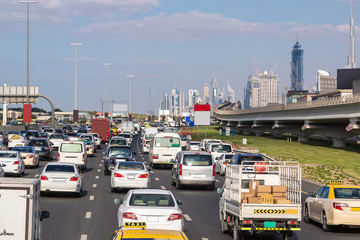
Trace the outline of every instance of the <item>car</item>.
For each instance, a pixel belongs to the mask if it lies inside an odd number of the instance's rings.
[[[93,157],[94,157],[95,154],[94,153],[95,149],[92,142],[88,140],[84,139],[80,139],[79,141],[84,142],[86,146],[87,155]]]
[[[44,128],[43,131],[44,132],[48,133],[50,135],[55,134],[55,129],[47,127],[48,128]]]
[[[212,155],[206,152],[186,152],[181,151],[176,155],[175,162],[172,168],[171,173],[171,183],[178,189],[186,185],[196,185],[207,186],[210,190],[214,190],[216,181],[215,176],[215,168],[214,161]]]
[[[58,148],[59,148],[61,142],[65,141],[66,140],[65,135],[56,133],[51,135],[49,140],[52,144],[53,148],[57,149]]]
[[[127,223],[144,222],[146,223],[148,229],[158,229],[184,231],[184,221],[181,209],[179,208],[179,204],[183,204],[181,200],[176,200],[171,191],[159,189],[130,189],[122,201],[117,201],[121,203],[119,206],[117,215],[118,219],[118,227],[122,226]]]
[[[264,157],[260,154],[256,153],[236,153],[231,159],[229,164],[241,165],[243,161],[248,161],[248,164],[244,164],[243,162],[243,165],[253,165],[256,160],[256,162],[261,161],[265,161]]]
[[[53,129],[55,130],[55,134],[64,134],[64,133],[63,129]]]
[[[45,132],[40,132],[40,138],[44,138],[49,139],[50,135],[49,133]]]
[[[79,139],[79,137],[77,133],[75,132],[68,132],[67,135],[70,141],[78,141]]]
[[[87,134],[88,132],[87,128],[84,128],[82,127],[78,129],[77,132],[79,134]]]
[[[227,143],[208,143],[207,146],[207,151],[212,154],[214,159],[216,160],[218,158],[224,153],[234,153],[233,150],[232,145]]]
[[[76,164],[77,167],[82,170],[83,174],[87,169],[87,155],[86,146],[84,142],[77,141],[75,142],[69,141],[65,141],[60,143],[60,146],[58,150],[58,162],[70,162]]]
[[[117,189],[123,189],[146,188],[150,188],[151,181],[150,174],[143,162],[118,162],[114,168],[111,172],[111,192],[113,192]]]
[[[77,167],[74,163],[58,162],[49,162],[45,167],[40,176],[40,180],[41,184],[40,190],[42,193],[49,192],[73,192],[78,197],[82,196],[83,184],[83,177],[79,173]]]
[[[66,134],[71,133],[69,132],[73,132],[73,129],[71,125],[65,125],[63,128],[63,130],[65,133]]]
[[[95,138],[96,143],[96,147],[99,149],[101,149],[101,140],[102,142],[100,135],[97,133],[93,133],[89,132],[91,133],[87,133],[93,135]]]
[[[94,135],[90,134],[80,134],[79,139],[80,140],[84,139],[90,141],[92,143],[94,152],[96,151],[96,141]]]
[[[227,164],[229,164],[231,160],[231,158],[236,154],[232,153],[223,153],[219,158],[215,160],[215,172],[219,174],[220,175],[224,175],[225,173]]]
[[[132,224],[126,224],[117,230],[110,236],[109,240],[136,239],[161,239],[182,240],[189,240],[183,231],[169,230],[150,229],[146,229],[146,223],[144,222],[136,222],[135,226],[132,226]]]
[[[34,147],[28,146],[24,146],[26,147],[16,147],[11,150],[16,151],[18,151],[23,159],[25,163],[25,166],[30,166],[34,168],[38,167],[39,165],[39,154],[35,151]]]
[[[143,153],[149,153],[150,144],[150,140],[145,140],[145,144],[144,142],[142,148]]]
[[[28,131],[29,130],[22,130],[21,132],[20,130],[20,135],[21,135],[25,137]]]
[[[25,137],[29,139],[36,138],[40,138],[40,133],[38,131],[32,130],[28,130],[25,136]]]
[[[25,169],[25,163],[20,154],[18,151],[0,151],[0,165],[3,169],[6,175],[7,174],[14,174],[18,176],[24,175]]]
[[[28,142],[29,142],[27,138],[21,135],[14,134],[10,134],[10,136],[8,140],[8,148],[11,149],[16,146],[27,146]]]
[[[110,146],[121,145],[128,145],[128,143],[126,139],[122,137],[116,136],[113,137],[109,140],[108,147]]]
[[[320,223],[323,231],[327,232],[332,230],[334,226],[360,227],[360,186],[354,185],[345,185],[340,181],[330,181],[330,183],[319,188],[313,193],[309,193],[307,199],[305,200],[303,214],[304,212],[304,221],[308,223],[312,221]]]
[[[198,141],[190,141],[187,145],[185,150],[188,151],[200,151],[200,142]]]
[[[185,150],[187,145],[189,144],[189,138],[188,140],[185,136],[181,135],[180,134],[181,142],[181,146],[182,150]]]
[[[201,151],[205,151],[206,149],[206,144],[209,143],[221,143],[221,140],[217,139],[202,139],[200,142],[200,149]]]
[[[118,161],[135,161],[134,157],[136,154],[129,145],[123,145],[121,146],[110,146],[105,153],[104,151],[102,155],[105,155],[104,164],[104,174],[108,176],[111,172],[111,168],[115,168],[114,167]]]
[[[130,133],[121,133],[117,134],[118,137],[122,137],[126,139],[129,146],[130,145],[131,145],[133,138],[132,134]]]
[[[34,147],[35,151],[38,152],[40,158],[47,158],[48,160],[52,160],[53,156],[53,148],[52,143],[50,143],[48,139],[42,138],[35,138],[31,140],[30,141],[28,145]]]

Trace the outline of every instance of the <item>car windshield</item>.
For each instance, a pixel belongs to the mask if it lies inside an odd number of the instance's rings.
[[[193,154],[195,155],[184,155],[183,160],[183,165],[192,166],[207,166],[212,165],[212,160],[211,155]]]
[[[200,146],[200,142],[190,142],[190,145],[196,146]]]
[[[30,141],[29,146],[46,146],[48,145],[46,141],[42,140],[31,140],[31,143]]]
[[[122,154],[126,156],[130,156],[131,150],[130,152],[130,148],[122,147],[124,148],[110,148],[109,153],[110,157],[111,156]]]
[[[130,206],[144,206],[163,207],[173,207],[176,205],[175,204],[171,195],[167,194],[132,194],[129,203]]]
[[[155,146],[158,147],[180,147],[180,138],[170,137],[159,137],[157,138],[156,139]]]
[[[334,188],[334,190],[335,198],[350,199],[360,199],[360,188]]]
[[[70,137],[77,137],[77,133],[71,132],[70,131],[67,135]]]
[[[54,139],[64,139],[64,136],[59,134],[60,135],[51,135],[51,137],[49,138]]]
[[[237,164],[241,164],[242,163],[244,165],[254,165],[254,161],[264,161],[263,157],[259,156],[242,156],[238,159]]]
[[[32,153],[33,152],[31,148],[13,148],[14,151],[16,151],[24,153]]]
[[[211,151],[216,152],[231,152],[231,150],[232,150],[230,145],[226,145],[216,144],[217,145],[212,145]]]
[[[0,153],[0,158],[16,158],[17,156],[17,154],[15,153]]]
[[[64,165],[48,165],[45,170],[45,172],[73,172],[71,173],[75,172],[74,166]]]
[[[8,134],[21,134],[17,131],[9,131]]]
[[[119,137],[127,138],[131,138],[131,135],[129,134],[118,134]]]
[[[81,153],[82,151],[82,144],[78,143],[64,143],[66,144],[62,144],[61,147],[60,152],[77,153]]]
[[[121,145],[127,145],[127,143],[125,139],[113,139],[115,140],[111,140],[111,145],[116,145],[114,144]]]
[[[118,167],[118,169],[125,170],[143,170],[145,169],[143,164],[142,163],[130,162],[119,162]]]
[[[42,131],[50,133],[54,132],[54,130],[52,129],[45,129]]]

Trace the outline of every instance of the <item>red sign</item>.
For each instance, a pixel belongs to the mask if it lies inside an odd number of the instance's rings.
[[[30,123],[31,121],[31,111],[32,109],[31,104],[23,104],[23,122],[25,122]]]
[[[194,105],[194,111],[210,111],[210,105]]]
[[[77,110],[73,110],[73,118],[74,122],[78,122],[79,120],[79,111]]]

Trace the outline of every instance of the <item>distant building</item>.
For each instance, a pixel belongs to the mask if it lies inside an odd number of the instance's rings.
[[[189,89],[188,93],[189,101],[188,99],[188,104],[189,108],[192,108],[194,104],[195,97],[194,96],[194,91],[193,89]]]
[[[298,91],[294,91],[290,90],[286,93],[286,103],[297,103],[299,99],[301,99],[308,95],[309,94],[307,90]]]
[[[304,83],[303,76],[303,69],[304,71],[303,64],[303,49],[301,49],[301,46],[298,41],[297,41],[294,46],[292,52],[292,59],[290,64],[291,66],[291,76],[290,74],[291,80],[291,90],[298,91],[304,90],[303,89],[303,81]]]
[[[229,101],[232,103],[235,103],[235,91],[230,87],[229,80],[227,83],[228,100]]]
[[[318,70],[316,78],[316,93],[320,94],[324,93],[333,92],[337,90],[337,77],[333,76],[330,76],[330,73],[326,71],[320,70]]]
[[[210,101],[211,106],[214,106],[218,104],[218,98],[217,100],[218,95],[218,91],[216,78],[213,76],[211,83],[211,103]]]
[[[209,88],[207,83],[205,83],[204,90],[204,95],[203,102],[209,104],[210,104],[210,101]]]
[[[179,115],[182,115],[183,112],[185,112],[185,94],[183,89],[181,89],[179,95]]]

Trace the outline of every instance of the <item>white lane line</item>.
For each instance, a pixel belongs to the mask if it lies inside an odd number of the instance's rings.
[[[95,179],[99,179],[99,176],[96,176]]]
[[[91,214],[93,213],[89,212],[86,212],[86,214],[85,218],[90,219],[91,218]]]
[[[201,240],[208,240],[208,238],[201,238]]]
[[[143,156],[142,159],[143,160],[144,160]]]
[[[39,177],[39,174],[37,174],[33,177]]]
[[[218,182],[220,181],[216,179],[215,181]]]
[[[184,218],[188,221],[192,221],[192,220],[188,214],[183,214]]]
[[[155,178],[156,181],[159,181],[159,178]]]
[[[99,164],[100,168],[102,165],[103,164]]]
[[[94,195],[91,195],[89,198],[90,201],[94,200]]]
[[[96,188],[97,186],[97,184],[93,184],[93,188]]]
[[[152,171],[150,171],[150,173],[155,173]]]
[[[166,189],[165,186],[160,186],[161,189],[165,190]]]
[[[99,170],[98,168],[97,172],[101,172],[100,168]]]
[[[87,240],[87,234],[82,234],[80,240]]]

